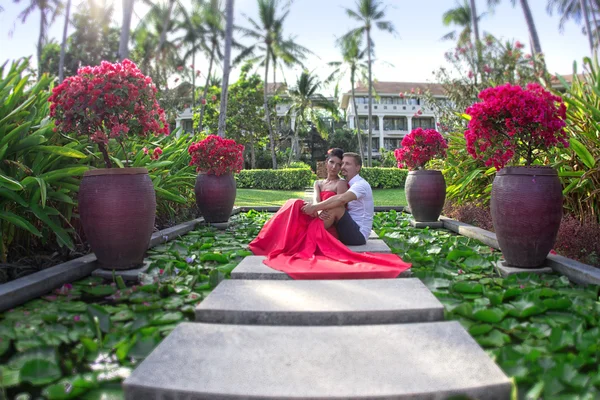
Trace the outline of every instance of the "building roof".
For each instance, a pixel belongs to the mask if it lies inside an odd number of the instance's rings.
[[[445,93],[441,84],[434,83],[412,82],[394,82],[374,81],[373,84],[375,92],[379,95],[397,95],[400,93],[410,93],[412,89],[417,93],[420,89],[421,92],[430,91],[435,96],[445,96]],[[355,94],[368,94],[368,86],[359,83],[355,90]],[[351,93],[350,91],[343,94],[341,106],[343,109],[347,109]]]

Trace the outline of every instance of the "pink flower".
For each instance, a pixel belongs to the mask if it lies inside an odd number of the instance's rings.
[[[75,315],[73,318],[73,319],[75,322],[79,322],[81,318],[80,317],[79,315]]]
[[[211,99],[212,99],[213,102],[217,100],[217,96],[216,95],[212,95]]]
[[[471,69],[468,73],[468,78],[471,79],[474,77],[474,74],[472,70]]]
[[[151,159],[154,160],[158,160],[160,156],[163,152],[161,148],[157,147],[154,150],[152,156],[151,154]]]
[[[524,48],[524,46],[521,42],[517,41],[515,43],[515,48],[520,49]]]
[[[201,104],[204,105],[206,104],[206,99],[204,98],[201,99]]]
[[[178,66],[177,69],[179,71],[181,71],[185,68],[182,66]]]
[[[395,150],[394,155],[400,166],[407,166],[409,170],[423,169],[427,162],[434,158],[441,158],[446,156],[446,152],[447,144],[440,133],[433,129],[424,130],[421,128],[416,128],[403,138],[401,148]]]
[[[190,165],[195,165],[198,172],[202,171],[208,174],[222,175],[227,173],[238,172],[243,168],[243,154],[244,146],[236,143],[233,139],[224,139],[215,135],[209,135],[207,138],[197,143],[192,143],[187,150],[191,157]]]
[[[143,147],[142,151],[143,151],[145,155],[148,155],[148,149],[147,147]]]
[[[404,98],[405,94],[404,96],[404,93],[400,92],[402,93],[399,93],[399,97],[401,98]]]

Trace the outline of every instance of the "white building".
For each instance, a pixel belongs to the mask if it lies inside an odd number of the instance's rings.
[[[402,82],[374,82],[373,86],[377,97],[373,96],[372,103],[372,116],[373,120],[372,141],[373,156],[379,154],[379,149],[393,150],[399,147],[403,137],[413,129],[419,127],[427,129],[436,129],[437,119],[432,110],[425,107],[418,95],[430,91],[434,98],[446,99],[442,86],[438,84]],[[355,89],[356,111],[352,103],[351,91],[342,95],[341,108],[346,111],[348,125],[351,129],[355,128],[355,115],[358,115],[359,125],[364,132],[368,135],[368,88],[359,84]],[[366,141],[363,148],[367,149]]]

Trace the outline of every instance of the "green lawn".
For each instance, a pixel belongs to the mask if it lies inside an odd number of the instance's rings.
[[[287,200],[293,198],[304,198],[304,191],[285,191],[269,190],[247,189],[237,189],[236,206],[280,206]],[[405,195],[404,189],[378,189],[373,191],[375,206],[402,206],[407,205]]]

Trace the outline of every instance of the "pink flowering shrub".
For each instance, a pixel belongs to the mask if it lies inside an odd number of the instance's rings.
[[[446,156],[446,151],[447,145],[442,135],[434,129],[429,129],[425,130],[421,128],[416,128],[403,138],[401,143],[402,147],[395,150],[394,154],[398,163],[398,168],[407,168],[411,170],[424,169],[426,163],[434,158],[442,158]]]
[[[88,66],[80,68],[76,76],[68,77],[54,89],[49,99],[50,104],[50,116],[56,120],[56,128],[66,132],[74,132],[78,135],[88,136],[90,140],[97,144],[103,156],[107,169],[112,166],[108,153],[109,139],[115,139],[122,148],[126,137],[135,135],[145,137],[152,133],[156,135],[163,134],[168,135],[169,131],[164,112],[160,107],[156,98],[157,90],[150,77],[145,76],[132,61],[125,60],[121,63],[112,63],[104,61],[98,66]]]
[[[208,174],[214,174],[218,176],[229,173],[236,172],[240,172],[243,167],[243,154],[244,146],[230,139],[224,139],[215,135],[209,135],[207,138],[197,143],[192,143],[187,150],[191,157],[190,166],[196,165],[197,172],[204,172]]]
[[[514,159],[518,163],[522,157],[528,166],[544,152],[559,143],[568,148],[567,135],[564,130],[566,114],[566,108],[561,98],[552,94],[536,83],[529,83],[525,89],[517,85],[507,84],[486,89],[480,92],[479,97],[482,101],[467,108],[465,113],[471,116],[465,135],[467,150],[473,158],[484,160],[487,167],[493,165],[498,171]]]

